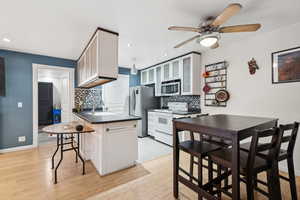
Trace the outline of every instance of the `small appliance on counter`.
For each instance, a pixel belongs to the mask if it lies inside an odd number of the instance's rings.
[[[130,100],[129,106],[130,106],[129,110],[130,115],[141,117],[143,119],[138,121],[138,137],[144,137],[148,136],[147,131],[147,124],[148,126],[147,119],[147,111],[150,109],[160,108],[160,99],[156,97],[155,96],[153,87],[139,86],[136,87],[131,87],[130,89],[130,93],[129,102]]]

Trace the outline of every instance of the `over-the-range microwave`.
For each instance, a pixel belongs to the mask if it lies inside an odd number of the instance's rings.
[[[164,96],[171,96],[180,95],[181,88],[181,84],[180,80],[174,80],[172,81],[168,81],[162,82],[161,87],[161,95]]]

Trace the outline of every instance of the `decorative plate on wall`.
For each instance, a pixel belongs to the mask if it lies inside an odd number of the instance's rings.
[[[220,91],[216,92],[215,97],[218,102],[227,102],[229,100],[230,96],[228,91],[226,90],[218,90]]]

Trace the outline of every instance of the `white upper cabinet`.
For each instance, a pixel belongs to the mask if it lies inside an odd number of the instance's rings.
[[[181,94],[184,95],[200,95],[201,93],[201,79],[200,81],[201,75],[200,56],[199,54],[191,54],[187,56],[184,56],[181,61],[182,63],[182,72],[181,81],[182,89]]]
[[[161,83],[165,81],[176,80],[180,79],[181,85],[181,95],[200,95],[201,91],[201,83],[200,79],[201,77],[200,54],[195,52],[191,52],[191,53],[175,58],[152,67],[146,69],[141,71],[141,84],[144,85],[155,83],[155,96],[161,96]]]
[[[148,83],[149,84],[155,83],[155,68],[150,68],[148,71],[148,80],[149,78]]]
[[[79,59],[77,65],[77,70],[78,86],[83,87],[91,87],[103,84],[104,83],[112,81],[117,79],[118,73],[118,34],[104,29],[98,28]]]
[[[191,57],[187,57],[183,59],[183,68],[182,85],[182,93],[185,94],[191,93],[191,88],[192,90],[191,84],[191,80],[190,82],[192,74],[191,66],[192,68],[191,63],[192,65],[191,61]]]
[[[155,88],[155,96],[161,96],[161,89],[162,73],[162,68],[163,67],[159,66],[155,68],[156,77]]]
[[[171,70],[170,63],[167,63],[163,64],[163,81],[167,81],[170,80],[171,76]]]
[[[141,73],[141,84],[143,85],[148,84],[148,70],[143,70]]]
[[[151,69],[143,70],[141,73],[141,84],[143,85],[152,84],[156,82],[155,77],[155,68],[149,68]]]
[[[96,33],[96,35],[91,42],[90,49],[89,47],[90,53],[90,67],[91,65],[90,69],[91,71],[90,70],[90,75],[91,79],[97,77],[98,72],[97,67],[98,58],[97,55],[98,40],[98,36]]]
[[[85,56],[83,55],[79,60],[77,64],[77,80],[79,85],[82,81],[82,77],[83,79],[82,74],[84,73],[82,73],[84,65],[85,65]]]
[[[178,59],[179,60],[175,60],[171,62],[172,64],[172,77],[170,78],[175,79],[179,79],[180,77],[180,60]]]

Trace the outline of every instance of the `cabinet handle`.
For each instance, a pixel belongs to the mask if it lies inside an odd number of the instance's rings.
[[[174,134],[170,134],[159,130],[155,130],[156,132],[161,133],[165,135],[172,136]]]
[[[132,127],[117,127],[115,128],[106,128],[106,132],[118,130],[120,130],[132,128]],[[136,128],[136,125],[133,125],[133,129],[134,128]]]

